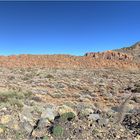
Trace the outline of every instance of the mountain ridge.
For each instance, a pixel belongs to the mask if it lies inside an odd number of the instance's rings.
[[[119,49],[115,49],[114,51],[120,52],[132,55],[134,57],[135,61],[139,61],[140,63],[140,41],[136,43],[135,44],[128,47],[126,47]]]
[[[43,55],[22,54],[20,55],[0,56],[0,67],[36,67],[55,68],[77,68],[75,69],[81,68],[85,69],[104,68],[131,69],[138,69],[140,68],[139,57],[138,57],[140,53],[139,52],[140,43],[138,43],[133,46],[134,47],[128,48],[115,50],[111,50],[103,52],[95,53],[97,52],[91,52],[87,53],[83,56],[77,56],[65,54]]]

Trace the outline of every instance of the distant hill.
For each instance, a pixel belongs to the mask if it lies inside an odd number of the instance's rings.
[[[126,48],[119,49],[112,51],[107,51],[98,53],[96,52],[91,52],[87,53],[83,56],[79,56],[65,55],[27,55],[28,54],[20,55],[4,56],[0,56],[0,67],[11,67],[9,68],[19,67],[23,68],[24,67],[28,67],[55,68],[71,68],[78,69],[80,68],[85,69],[104,68],[108,68],[127,69],[135,69],[139,70],[140,68],[140,43],[136,43],[136,44],[130,47]]]
[[[119,49],[113,50],[115,51],[125,53],[133,56],[135,58],[133,59],[140,62],[140,42],[138,42],[133,45],[132,46]]]
[[[0,67],[4,67],[13,68],[17,67],[20,68],[29,68],[27,67],[34,68],[32,67],[39,68],[55,68],[74,69],[86,69],[103,68],[110,68],[125,69],[129,69],[131,70],[136,69],[136,70],[140,69],[140,63],[136,63],[131,60],[120,60],[110,59],[96,58],[85,56],[77,56],[59,55],[17,55],[13,56],[0,56]]]

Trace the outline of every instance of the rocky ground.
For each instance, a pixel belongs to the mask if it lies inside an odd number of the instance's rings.
[[[140,54],[140,41],[131,47],[97,53],[91,52],[85,54],[85,56],[57,55],[24,55],[4,56],[0,56],[0,139],[18,140],[16,139],[25,140],[31,139],[38,140],[117,140],[140,140]]]
[[[94,140],[140,140],[140,70],[118,70],[113,68],[89,69],[73,69],[55,68],[51,69],[45,68],[0,68],[0,139],[8,139],[15,140],[19,139],[56,140]]]

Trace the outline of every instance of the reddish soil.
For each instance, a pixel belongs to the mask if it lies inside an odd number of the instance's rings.
[[[113,68],[132,69],[138,69],[140,68],[140,64],[138,63],[133,62],[133,60],[129,59],[123,60],[113,59],[95,58],[94,58],[90,56],[80,56],[62,55],[15,55],[11,56],[0,56],[0,67],[7,67],[11,68],[16,67],[37,67],[42,68],[40,67],[51,68],[77,68],[86,68],[90,69],[95,68],[103,68],[101,67],[109,68],[113,67]]]

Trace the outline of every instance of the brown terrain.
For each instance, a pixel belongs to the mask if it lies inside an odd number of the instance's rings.
[[[140,64],[133,61],[133,56],[126,54],[118,52],[112,51],[105,51],[107,52],[99,53],[86,53],[86,55],[84,56],[80,56],[62,55],[22,55],[4,56],[0,56],[0,65],[1,67],[14,68],[28,68],[26,67],[35,68],[35,67],[42,68],[68,68],[75,69],[81,68],[85,69],[102,68],[112,68],[133,69],[137,69],[137,71],[140,67]]]
[[[139,43],[137,43],[130,47],[121,49],[97,53],[92,52],[87,53],[83,56],[59,55],[24,55],[0,56],[0,139],[19,140],[29,139],[42,140],[40,139],[47,140],[140,140],[140,56],[139,58],[140,50]]]

